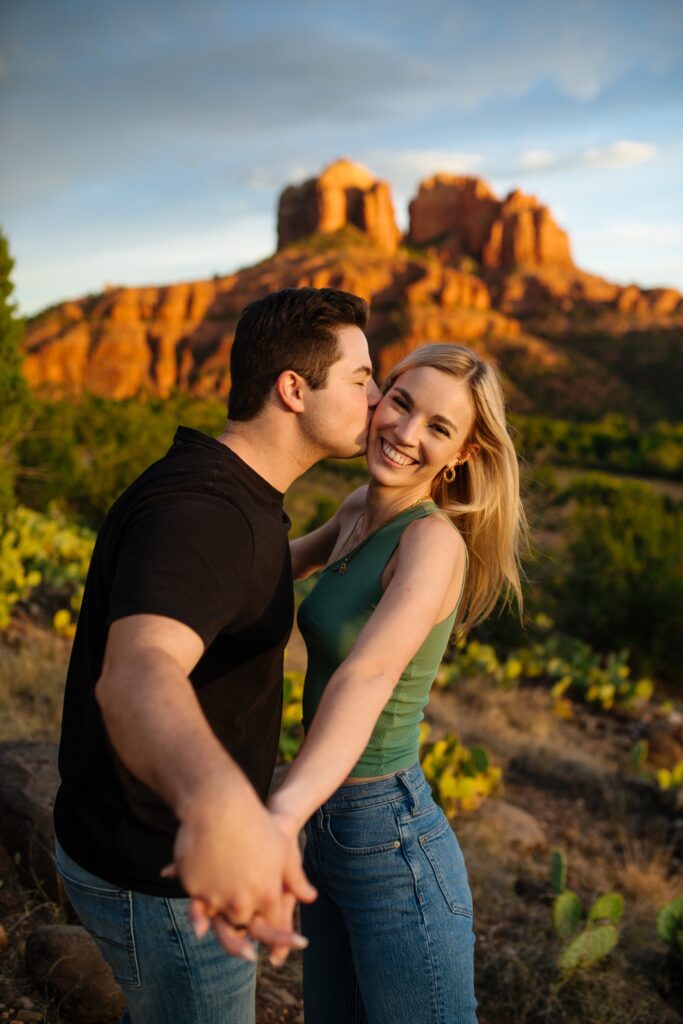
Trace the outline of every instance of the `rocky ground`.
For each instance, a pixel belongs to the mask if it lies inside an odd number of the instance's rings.
[[[475,905],[476,955],[480,1024],[670,1024],[683,1020],[683,991],[655,926],[657,909],[682,891],[683,832],[677,799],[635,779],[630,764],[630,746],[646,729],[668,753],[682,753],[680,714],[650,723],[630,716],[577,710],[574,721],[562,721],[553,714],[547,693],[536,688],[507,692],[470,680],[449,691],[435,692],[429,711],[433,737],[456,731],[463,741],[484,743],[504,769],[504,788],[473,814],[460,816],[453,823],[467,861]],[[31,865],[42,864],[40,851],[20,840],[29,815],[45,835],[49,828],[50,787],[54,785],[54,748],[46,745],[19,748],[11,743],[0,745],[0,925],[0,1021],[42,1021],[46,1024],[98,1024],[116,1020],[120,1004],[115,986],[79,930],[75,931],[49,882],[31,877]],[[602,964],[559,986],[555,962],[558,948],[552,929],[548,869],[550,854],[557,848],[567,855],[568,885],[579,894],[585,909],[599,893],[615,890],[623,894],[626,906],[618,947]],[[276,971],[262,958],[259,969],[257,1024],[303,1021],[300,954]],[[32,733],[42,740],[53,739],[54,724],[39,732],[34,721]],[[49,659],[57,677],[58,648],[49,640]],[[301,651],[294,645],[289,665],[298,666]],[[33,637],[32,656],[39,657],[39,642]]]

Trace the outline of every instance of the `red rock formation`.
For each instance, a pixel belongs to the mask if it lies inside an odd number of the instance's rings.
[[[567,234],[556,225],[549,211],[534,198],[515,189],[501,203],[485,182],[475,177],[438,174],[422,182],[417,196],[410,204],[410,226],[408,238],[412,244],[422,245],[431,243],[440,247],[451,261],[458,262],[465,256],[471,257],[489,269],[509,270],[517,266],[573,266]]]
[[[282,249],[293,242],[317,232],[325,234],[334,232],[350,224],[360,229],[379,246],[389,252],[396,250],[400,234],[396,225],[390,187],[386,182],[378,180],[363,167],[346,159],[341,159],[329,165],[320,176],[309,180],[299,186],[290,186],[281,195],[278,212],[278,248]]]
[[[523,332],[516,316],[530,317],[540,327],[552,321],[555,336],[575,307],[615,321],[615,328],[679,324],[683,319],[683,298],[673,289],[624,288],[578,270],[571,262],[567,239],[544,206],[516,191],[501,202],[480,179],[439,175],[424,182],[411,206],[410,242],[428,246],[420,255],[396,247],[397,235],[388,187],[362,168],[340,160],[310,182],[284,191],[280,205],[280,250],[269,260],[225,277],[161,287],[106,289],[101,295],[64,303],[47,311],[28,325],[25,346],[25,373],[32,387],[55,394],[74,394],[84,390],[120,399],[147,392],[166,396],[175,389],[189,389],[200,395],[226,395],[229,388],[229,354],[236,322],[246,303],[280,287],[337,287],[360,295],[371,301],[370,344],[381,374],[409,350],[428,341],[460,341],[533,372],[540,366],[559,373],[556,350],[546,341]],[[285,243],[317,231],[328,235],[324,243],[286,247]],[[466,257],[479,263],[481,274],[465,273]],[[337,239],[332,233],[348,227]]]

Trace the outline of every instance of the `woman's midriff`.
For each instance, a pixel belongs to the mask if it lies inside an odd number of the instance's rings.
[[[397,774],[397,772],[395,771],[380,776],[364,777],[348,777],[341,785],[343,786],[361,784],[377,781],[389,778]]]

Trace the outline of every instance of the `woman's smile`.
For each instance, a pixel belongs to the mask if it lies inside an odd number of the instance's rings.
[[[380,437],[379,442],[381,453],[387,461],[395,465],[402,466],[407,466],[416,464],[417,460],[402,453],[394,447],[384,438]]]

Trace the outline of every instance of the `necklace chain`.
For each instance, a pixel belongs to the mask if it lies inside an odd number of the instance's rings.
[[[338,565],[329,565],[330,571],[334,572],[340,575],[344,575],[347,571],[349,562],[370,537],[374,536],[377,532],[391,523],[400,516],[424,503],[430,499],[420,499],[398,512],[374,529],[346,554],[341,557]],[[357,518],[348,537],[352,536],[365,511],[364,508]]]

